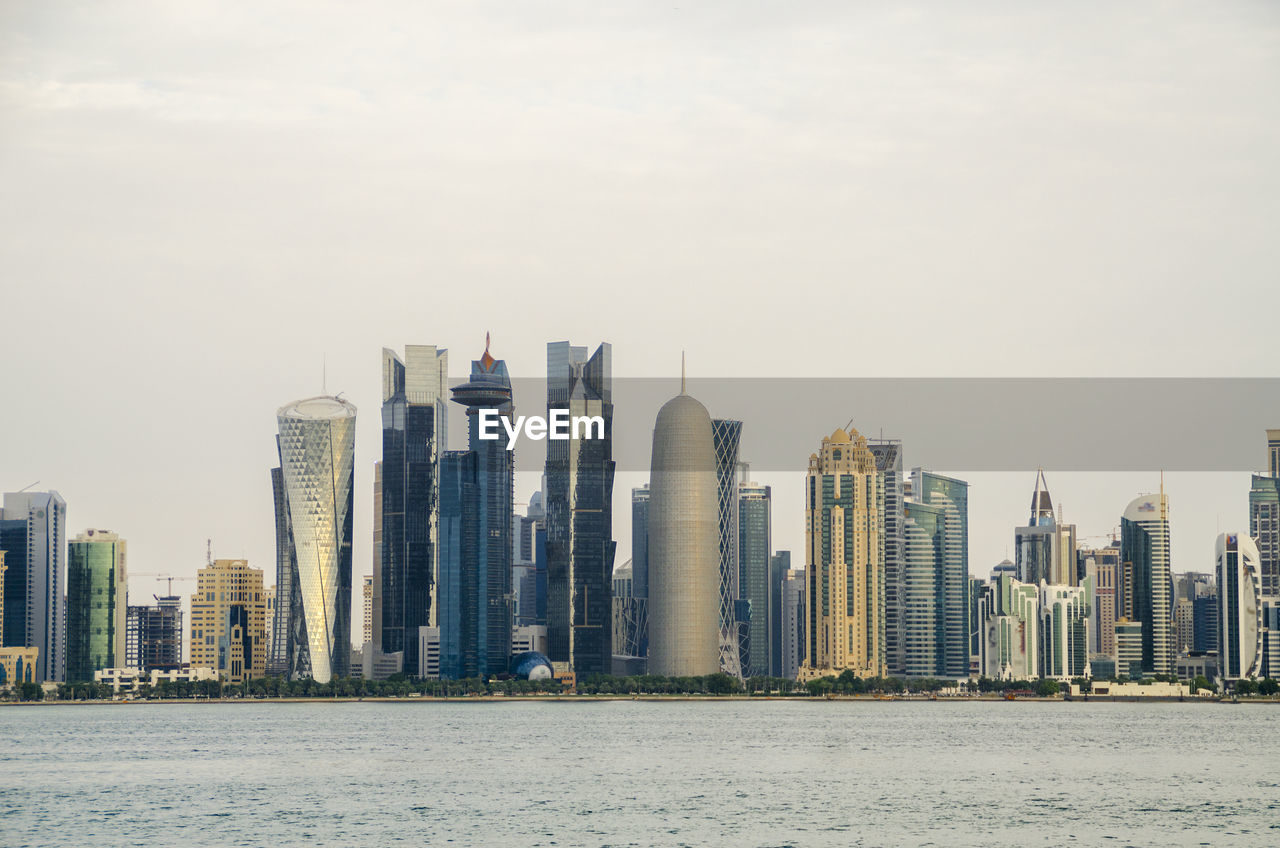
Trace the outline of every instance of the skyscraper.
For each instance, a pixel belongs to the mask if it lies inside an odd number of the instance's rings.
[[[912,472],[911,488],[913,499],[905,505],[905,552],[903,605],[905,610],[905,629],[904,673],[910,676],[959,678],[968,676],[970,639],[968,631],[970,595],[968,591],[967,482],[916,467]]]
[[[603,342],[588,359],[586,347],[573,346],[568,341],[547,344],[547,400],[548,420],[561,411],[571,422],[586,421],[586,427],[569,426],[569,439],[548,439],[545,469],[546,546],[548,591],[547,621],[548,657],[554,663],[565,663],[578,677],[612,672],[612,578],[616,544],[612,537],[612,498],[615,464],[612,458],[612,399],[611,346]],[[599,427],[588,422],[598,419]]]
[[[487,340],[482,358],[473,361],[469,381],[452,389],[452,401],[466,407],[469,451],[447,451],[441,458],[440,509],[441,530],[438,625],[440,632],[440,676],[445,678],[482,677],[506,672],[510,656],[512,623],[512,541],[514,452],[507,449],[506,439],[481,439],[480,419],[487,409],[508,420],[514,415],[511,384],[505,363],[491,356]]]
[[[1256,677],[1261,670],[1263,639],[1263,609],[1259,575],[1259,550],[1248,536],[1225,532],[1217,537],[1215,548],[1221,629],[1220,673],[1224,679],[1233,680]]]
[[[856,431],[836,430],[822,441],[820,452],[810,455],[806,484],[806,573],[808,584],[806,635],[807,649],[801,679],[833,675],[849,670],[861,678],[885,675],[884,626],[884,574],[882,557],[881,518],[884,507],[884,483],[866,439]]]
[[[92,682],[95,670],[125,666],[126,659],[127,601],[126,542],[110,531],[89,529],[76,536],[68,545],[67,604],[67,641],[66,676],[67,682]]]
[[[658,412],[653,433],[648,519],[649,671],[653,674],[672,676],[707,675],[721,669],[721,570],[716,451],[711,419],[704,405],[685,393],[682,379],[682,393],[669,401]]]
[[[301,595],[296,575],[298,570],[286,496],[282,467],[271,468],[274,510],[276,567],[276,595],[266,667],[266,672],[273,675],[292,676],[295,665],[295,655],[299,646],[305,641],[300,629],[303,623]],[[299,610],[299,615],[293,616],[294,609]],[[279,454],[279,439],[277,435],[277,451]]]
[[[218,559],[198,570],[196,591],[191,597],[191,631],[190,660],[192,667],[214,668],[224,680],[234,683],[264,674],[266,659],[265,628],[265,599],[262,570],[253,568],[244,559]]]
[[[66,503],[56,491],[6,493],[0,516],[0,548],[6,552],[6,569],[4,579],[4,629],[1,644],[13,647],[36,647],[38,651],[34,676],[35,681],[65,681],[66,563]]]
[[[749,616],[743,672],[745,677],[770,675],[774,662],[772,654],[772,619],[776,588],[772,578],[771,521],[771,487],[751,482],[738,485],[738,498],[739,541],[738,548],[740,597],[749,603]]]
[[[1036,678],[1040,672],[1040,593],[1037,587],[1020,581],[1006,574],[995,577],[985,586],[978,605],[979,641],[979,669],[982,676],[999,680],[1019,680]]]
[[[1015,553],[1020,581],[1034,585],[1044,582],[1056,585],[1078,585],[1076,553],[1076,529],[1074,525],[1059,525],[1042,470],[1038,470],[1031,505],[1029,525],[1015,529]]]
[[[1091,614],[1092,586],[1087,579],[1084,586],[1060,585],[1042,583],[1039,588],[1040,598],[1042,653],[1041,676],[1067,681],[1075,677],[1090,677],[1089,652],[1089,623]]]
[[[790,560],[791,552],[784,550],[771,554],[769,568],[770,602],[769,623],[769,676],[782,677],[784,664],[784,629],[783,590],[791,568]]]
[[[781,662],[778,676],[793,680],[797,678],[802,667],[805,663],[806,638],[805,629],[807,616],[806,612],[807,582],[804,569],[792,569],[787,571],[783,579],[781,595]]]
[[[291,586],[288,673],[292,679],[310,677],[321,683],[350,674],[350,635],[355,406],[342,398],[322,396],[290,403],[278,410],[278,445],[287,524],[292,544],[289,582]]]
[[[1270,602],[1280,603],[1280,430],[1268,430],[1268,474],[1253,475],[1249,499],[1249,531],[1258,548],[1262,598]]]
[[[372,575],[365,575],[362,580],[362,648],[371,649],[373,645],[373,632],[374,628],[373,617],[373,596],[374,592],[373,579]]]
[[[1142,624],[1142,654],[1143,672],[1150,674],[1167,674],[1173,671],[1175,658],[1172,611],[1168,508],[1168,498],[1162,493],[1155,495],[1141,495],[1128,505],[1121,520],[1121,553],[1124,593],[1122,604],[1127,618]]]
[[[717,479],[718,548],[719,556],[719,611],[720,629],[719,644],[720,670],[736,677],[742,677],[743,636],[738,601],[740,597],[739,582],[738,480],[739,452],[743,422],[735,420],[714,419],[712,423]]]
[[[905,674],[904,635],[905,610],[903,600],[903,574],[905,546],[903,508],[904,494],[902,441],[895,439],[868,439],[868,446],[875,458],[877,469],[883,476],[884,504],[882,525],[885,595],[885,651],[887,672],[891,674]]]
[[[650,491],[647,483],[632,489],[632,522],[631,526],[632,542],[632,597],[644,606],[643,614],[638,616],[636,643],[639,651],[638,656],[648,656],[648,634],[649,562],[648,547]]]
[[[414,674],[418,668],[418,628],[431,624],[433,587],[438,566],[438,479],[440,454],[447,446],[447,412],[448,352],[431,345],[407,345],[403,361],[392,349],[382,349],[382,457],[379,466],[378,514],[375,529],[377,538],[374,563],[372,612],[377,612],[372,641],[374,654],[402,653],[403,669]]]
[[[1079,565],[1077,572],[1092,580],[1094,589],[1091,628],[1092,640],[1091,651],[1114,659],[1116,655],[1115,624],[1117,617],[1117,579],[1121,568],[1118,542],[1099,549],[1080,549],[1077,554]]]

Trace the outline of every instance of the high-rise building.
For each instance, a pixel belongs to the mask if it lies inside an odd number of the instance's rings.
[[[66,678],[68,682],[92,682],[95,670],[124,666],[126,659],[127,602],[126,542],[112,531],[88,529],[68,543],[67,604],[67,643]]]
[[[613,423],[611,345],[603,342],[588,359],[587,348],[556,341],[547,345],[547,406],[549,422],[557,415],[567,416],[569,439],[548,439],[545,469],[548,658],[554,663],[565,663],[577,677],[612,672],[612,578],[616,544],[613,540],[612,497],[615,466],[612,456],[612,427]]]
[[[979,639],[979,670],[981,675],[991,679],[1008,680],[1032,679],[1039,675],[1040,634],[1039,593],[1038,587],[1023,583],[1008,575],[1000,575],[985,586],[978,605]]]
[[[967,482],[916,467],[912,472],[912,499],[905,506],[905,529],[904,606],[906,610],[905,674],[909,676],[961,678],[969,675],[969,621],[967,509]]]
[[[1053,505],[1042,470],[1038,470],[1031,503],[1029,525],[1015,529],[1016,562],[1021,582],[1038,585],[1042,582],[1058,585],[1077,585],[1076,529],[1074,525],[1060,525],[1055,517]]]
[[[1177,655],[1187,654],[1193,649],[1194,641],[1194,605],[1191,599],[1178,597],[1174,602],[1173,615],[1174,621],[1175,643],[1174,649]]]
[[[783,587],[790,569],[790,551],[776,551],[770,558],[769,569],[770,600],[769,623],[770,658],[769,675],[775,677],[783,677]]]
[[[720,671],[737,677],[742,677],[742,655],[745,638],[740,605],[739,572],[738,485],[739,451],[743,421],[714,418],[712,422],[717,479],[718,544],[720,577],[719,588],[719,609],[720,631],[719,641]]]
[[[252,568],[244,559],[218,559],[197,571],[197,588],[191,599],[190,665],[215,669],[223,680],[235,683],[264,674],[266,661],[265,620],[266,613],[262,569]]]
[[[884,507],[882,515],[882,528],[885,595],[885,645],[886,667],[889,674],[905,674],[905,616],[903,576],[905,549],[903,454],[902,441],[895,439],[868,439],[868,446],[875,458],[877,469],[883,477]]]
[[[632,561],[628,560],[614,570],[612,582],[612,593],[613,629],[612,640],[614,656],[621,658],[636,658],[641,656],[638,652],[637,636],[639,629],[639,617],[647,612],[643,599],[637,599],[634,595],[634,574]]]
[[[1217,581],[1219,589],[1220,631],[1220,672],[1223,679],[1234,680],[1257,677],[1260,672],[1263,653],[1263,608],[1259,570],[1259,551],[1250,536],[1224,532],[1217,537],[1215,548]]]
[[[1280,478],[1274,470],[1269,475],[1253,475],[1249,497],[1249,530],[1258,547],[1261,588],[1264,598],[1280,600]],[[1276,437],[1280,435],[1280,430],[1269,430],[1269,458],[1274,469],[1276,451]]]
[[[480,417],[492,414],[509,421],[514,413],[511,384],[505,362],[491,357],[487,340],[482,358],[472,361],[469,381],[452,389],[452,401],[466,407],[469,451],[447,451],[441,456],[440,495],[440,561],[436,618],[440,633],[440,676],[447,679],[505,674],[509,662],[513,621],[512,558],[512,521],[514,513],[514,451],[507,449],[507,440],[482,438]]]
[[[637,655],[647,657],[648,653],[648,624],[647,605],[649,594],[649,558],[648,551],[650,486],[646,483],[632,490],[632,521],[631,525],[632,545],[632,586],[633,598],[644,600],[646,609],[637,626],[636,643],[639,651]]]
[[[1090,677],[1089,650],[1089,628],[1093,588],[1086,577],[1085,586],[1040,584],[1040,610],[1042,621],[1041,633],[1042,649],[1041,676],[1066,681],[1079,677]]]
[[[179,596],[155,597],[156,605],[131,605],[127,608],[125,667],[138,669],[145,673],[155,670],[167,671],[179,669],[183,664],[183,624],[184,616]]]
[[[6,551],[6,570],[4,578],[4,628],[0,644],[11,647],[33,647],[38,649],[34,674],[35,681],[65,681],[66,640],[65,633],[66,611],[66,503],[56,491],[6,493],[0,513],[0,550]]]
[[[440,455],[447,447],[447,413],[448,351],[431,345],[407,345],[403,361],[392,349],[382,349],[382,457],[379,463],[372,614],[377,613],[372,635],[372,654],[402,654],[402,668],[413,673],[418,667],[418,627],[431,625],[433,593],[438,562],[438,479]]]
[[[1144,653],[1143,622],[1119,618],[1115,625],[1117,660],[1116,670],[1117,676],[1127,676],[1133,679],[1141,679],[1144,675]]]
[[[1117,576],[1120,571],[1120,550],[1117,542],[1106,547],[1097,549],[1079,549],[1077,553],[1077,574],[1084,579],[1093,579],[1094,595],[1092,605],[1092,618],[1090,630],[1092,637],[1091,652],[1113,658],[1116,656],[1115,637],[1115,624],[1117,617]]]
[[[781,662],[778,676],[792,680],[797,679],[801,668],[805,664],[806,636],[805,630],[807,617],[805,608],[807,595],[807,580],[803,569],[789,569],[783,578],[781,596]]]
[[[322,396],[290,403],[278,410],[278,445],[286,523],[293,550],[289,556],[290,573],[285,579],[291,590],[287,652],[287,674],[293,679],[311,677],[321,684],[350,673],[350,641],[355,406],[342,398]],[[277,592],[283,591],[283,584],[278,577]]]
[[[1163,492],[1157,495],[1141,495],[1129,504],[1121,520],[1121,555],[1125,593],[1122,607],[1127,617],[1142,624],[1143,656],[1143,672],[1149,674],[1172,674],[1175,660],[1169,537],[1168,500]]]
[[[269,666],[274,633],[276,591],[273,585],[264,590],[265,613],[264,630],[264,636],[267,653],[267,662]],[[268,667],[267,674],[271,673]]]
[[[721,669],[721,568],[716,451],[711,419],[704,405],[685,393],[682,379],[682,392],[662,406],[655,421],[652,445],[647,544],[649,615],[648,672],[668,676],[693,676],[714,673]]]
[[[856,431],[836,430],[822,441],[820,453],[811,454],[806,481],[806,570],[809,587],[806,609],[807,653],[801,678],[837,675],[848,669],[860,677],[877,677],[885,675],[884,626],[884,576],[881,532],[884,497],[882,478],[865,438]],[[968,666],[966,649],[965,674]]]
[[[297,648],[304,640],[297,629],[304,621],[301,613],[295,617],[293,611],[302,609],[300,590],[296,576],[298,568],[290,524],[282,467],[271,468],[275,525],[276,575],[276,597],[265,671],[272,675],[289,676],[292,672]],[[375,508],[375,524],[378,520],[378,514]]]
[[[1268,468],[1269,474],[1273,477],[1280,478],[1280,429],[1267,429],[1268,449]]]
[[[1199,653],[1219,652],[1220,640],[1220,622],[1218,588],[1212,575],[1197,575],[1190,587],[1190,596],[1193,606],[1193,638],[1192,651]]]
[[[774,585],[771,579],[771,487],[748,481],[738,486],[739,560],[739,588],[741,596],[749,605],[749,615],[743,671],[745,677],[770,675],[772,666],[771,641]]]
[[[369,649],[373,648],[373,634],[374,628],[373,607],[374,583],[372,575],[365,575],[362,580],[362,649]]]

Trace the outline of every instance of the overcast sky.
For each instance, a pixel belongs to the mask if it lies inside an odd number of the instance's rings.
[[[275,576],[271,495],[276,407],[329,386],[358,404],[355,575],[371,572],[372,464],[379,454],[379,349],[418,342],[448,346],[455,376],[481,353],[486,329],[514,376],[541,374],[547,341],[612,342],[617,376],[677,376],[681,349],[700,376],[1276,376],[1280,251],[1280,5],[1271,2],[1082,4],[646,3],[5,3],[0,19],[0,489],[57,488],[68,501],[70,528],[110,527],[128,539],[134,593],[164,588],[145,573],[195,574],[211,536],[216,556],[245,556]],[[1169,474],[1175,570],[1210,569],[1216,530],[1243,526],[1248,478],[1241,474]],[[970,565],[985,575],[1025,519],[1035,470],[1023,475],[973,475]],[[1049,475],[1050,488],[1085,536],[1109,533],[1131,497],[1160,483],[1151,475]],[[795,475],[774,475],[776,541],[803,561],[798,456]],[[619,477],[619,562],[629,557],[628,488],[640,480]],[[816,441],[845,421],[813,422]],[[850,397],[849,418],[876,417]]]

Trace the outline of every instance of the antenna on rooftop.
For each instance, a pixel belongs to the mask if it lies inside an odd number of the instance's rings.
[[[213,565],[213,560],[211,550],[211,539],[207,539],[207,565]]]
[[[685,351],[682,349],[682,361],[681,384],[681,394],[687,394],[686,362]]]
[[[31,488],[36,485],[41,481],[38,480],[30,484],[17,491],[17,494],[23,492]]]
[[[327,353],[322,353],[322,394],[327,394]]]

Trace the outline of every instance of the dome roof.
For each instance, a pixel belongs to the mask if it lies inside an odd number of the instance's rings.
[[[658,414],[655,426],[678,426],[692,423],[705,422],[709,425],[711,420],[708,410],[703,404],[688,394],[682,394],[674,397],[662,406]]]
[[[278,410],[278,417],[309,420],[324,420],[346,418],[354,418],[356,414],[356,407],[347,400],[332,396],[318,396],[289,403]]]
[[[549,659],[542,653],[535,651],[528,651],[516,655],[511,658],[509,665],[509,671],[511,675],[520,679],[548,679],[552,677],[552,667]]]

